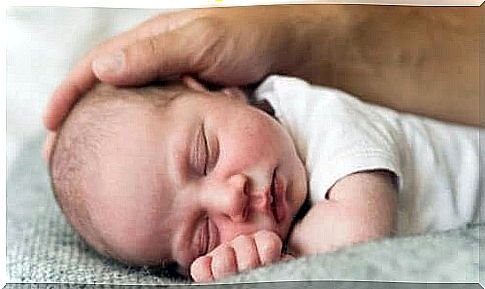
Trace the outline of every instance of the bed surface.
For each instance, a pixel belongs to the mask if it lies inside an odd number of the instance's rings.
[[[43,134],[40,133],[25,143],[11,167],[7,180],[7,274],[9,282],[53,282],[129,284],[163,284],[186,283],[187,281],[167,277],[167,272],[154,268],[134,268],[117,263],[100,256],[86,247],[71,230],[54,201],[50,188],[45,165],[40,156]],[[367,244],[324,255],[302,258],[259,269],[224,280],[230,282],[277,281],[300,280],[357,280],[427,282],[477,282],[479,271],[478,256],[479,232],[480,227],[474,226],[447,232],[386,240]]]

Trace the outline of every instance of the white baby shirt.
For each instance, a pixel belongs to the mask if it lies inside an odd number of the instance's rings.
[[[397,234],[402,235],[455,228],[485,218],[479,216],[479,206],[484,203],[479,192],[480,187],[479,172],[479,130],[475,128],[449,124],[418,116],[400,113],[383,107],[365,103],[350,95],[338,90],[317,86],[313,86],[299,79],[280,76],[269,76],[257,89],[253,95],[258,99],[267,99],[275,111],[275,115],[293,138],[299,154],[307,170],[311,203],[321,201],[329,189],[341,178],[353,173],[366,170],[383,169],[391,171],[399,178],[398,215]]]

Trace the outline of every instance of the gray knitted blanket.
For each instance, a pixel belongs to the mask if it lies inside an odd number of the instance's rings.
[[[40,135],[25,143],[7,175],[7,276],[9,282],[50,282],[130,284],[160,284],[187,283],[188,281],[174,278],[165,271],[155,268],[136,268],[123,265],[100,256],[86,247],[72,231],[65,221],[52,196],[45,166],[40,156],[41,144],[44,136]],[[484,230],[485,226],[472,226],[451,231],[425,235],[390,239],[357,246],[329,254],[303,258],[258,269],[229,278],[227,282],[274,281],[279,280],[368,280],[434,282],[478,282],[479,271],[485,271],[479,265],[479,229]]]

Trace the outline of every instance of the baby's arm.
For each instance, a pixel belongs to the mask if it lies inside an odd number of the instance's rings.
[[[350,175],[341,179],[330,189],[326,198],[314,205],[300,222],[296,224],[289,240],[289,252],[296,256],[308,255],[333,251],[346,246],[365,241],[382,238],[390,235],[394,230],[397,206],[396,204],[397,194],[392,173],[385,171],[369,171]]]
[[[282,241],[276,233],[270,231],[262,230],[250,235],[240,235],[231,241],[220,245],[212,251],[205,255],[198,258],[191,264],[190,273],[195,282],[206,282],[216,280],[230,275],[289,258],[288,256],[283,256],[281,252],[282,250]]]

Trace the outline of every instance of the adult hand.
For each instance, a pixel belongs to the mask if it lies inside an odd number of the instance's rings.
[[[193,74],[199,79],[224,85],[245,85],[260,80],[269,73],[278,73],[300,77],[313,83],[337,87],[359,96],[365,100],[403,111],[421,114],[445,120],[478,125],[478,119],[478,50],[478,26],[479,14],[477,9],[446,7],[392,7],[368,5],[280,5],[268,6],[189,10],[177,13],[160,15],[112,39],[92,50],[77,66],[51,97],[44,116],[44,125],[51,130],[56,130],[78,98],[99,80],[117,85],[143,84],[153,80],[184,74]]]
[[[220,245],[209,253],[196,259],[192,264],[190,269],[190,273],[195,282],[207,282],[217,280],[228,276],[234,274],[246,271],[263,265],[267,265],[278,261],[291,259],[290,255],[282,254],[282,242],[278,235],[270,231],[262,230],[250,235],[241,235],[229,242]]]
[[[284,19],[291,9],[287,6],[273,6],[264,8],[256,7],[189,10],[171,14],[162,14],[141,24],[133,29],[111,39],[89,52],[56,90],[49,101],[44,117],[44,125],[51,130],[56,130],[78,98],[99,80],[116,85],[136,85],[159,79],[163,79],[184,74],[192,74],[203,80],[224,85],[243,85],[259,81],[268,73],[282,71],[291,59],[281,55],[290,55],[292,31],[291,24]]]

